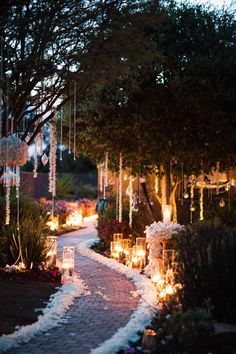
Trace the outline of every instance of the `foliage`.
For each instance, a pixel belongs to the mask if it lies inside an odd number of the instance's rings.
[[[117,80],[107,84],[96,85],[87,97],[81,103],[79,113],[80,118],[77,136],[83,150],[96,160],[103,160],[104,151],[108,151],[111,161],[111,166],[117,169],[119,153],[123,152],[124,166],[131,167],[134,173],[148,171],[156,165],[163,164],[166,171],[171,169],[175,175],[180,175],[182,164],[184,164],[184,172],[189,174],[207,170],[219,160],[226,166],[234,163],[235,155],[235,133],[232,129],[235,125],[234,107],[235,95],[235,71],[235,20],[233,14],[186,3],[179,4],[173,1],[163,3],[152,1],[153,7],[149,3],[131,17],[131,30],[136,31],[138,26],[141,38],[145,37],[144,54],[146,61],[142,63],[140,57],[133,63],[130,57],[134,48],[131,42],[127,50],[122,53],[129,76],[117,76]],[[114,29],[113,38],[117,35]]]
[[[202,352],[201,349],[206,344],[208,337],[214,333],[214,327],[210,308],[209,304],[201,308],[190,309],[184,312],[182,311],[178,311],[164,316],[163,314],[160,315],[152,322],[157,329],[159,340],[156,349],[152,353],[171,353],[180,354],[184,353],[189,354],[198,353]]]
[[[79,198],[82,198],[95,199],[97,195],[97,190],[90,184],[86,184],[82,182],[79,183],[78,194]]]
[[[99,237],[104,246],[107,250],[110,249],[110,243],[113,239],[113,234],[116,233],[122,233],[124,237],[128,236],[130,232],[129,226],[126,221],[120,222],[116,220],[112,220],[105,222],[99,221],[97,226],[98,234]]]
[[[2,265],[11,264],[20,260],[19,257],[21,254],[21,259],[29,269],[31,262],[40,263],[45,260],[46,254],[46,248],[47,246],[45,241],[49,231],[48,227],[46,225],[48,218],[46,215],[34,201],[27,197],[22,196],[21,200],[20,217],[20,233],[17,229],[16,214],[16,205],[15,198],[12,198],[11,203],[11,222],[9,226],[4,225],[4,197],[0,199],[0,203],[2,206],[0,210],[3,211],[1,214],[0,237],[0,264]]]
[[[236,261],[235,257],[236,247],[236,229],[229,229],[224,226],[214,226],[211,224],[202,223],[189,226],[176,237],[176,249],[178,253],[179,271],[177,280],[183,285],[183,290],[180,298],[184,308],[192,308],[196,306],[201,306],[205,300],[209,298],[213,306],[213,311],[215,318],[221,321],[231,322],[235,321],[236,315],[236,301],[235,297],[236,289]]]
[[[57,195],[58,199],[65,199],[69,200],[74,199],[77,193],[76,186],[76,178],[69,174],[65,174],[56,179],[56,187]]]

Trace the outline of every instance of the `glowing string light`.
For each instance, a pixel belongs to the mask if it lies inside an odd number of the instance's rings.
[[[119,202],[118,221],[121,222],[122,222],[122,187],[123,183],[122,178],[123,173],[122,172],[122,168],[123,162],[122,155],[120,152],[119,165]]]

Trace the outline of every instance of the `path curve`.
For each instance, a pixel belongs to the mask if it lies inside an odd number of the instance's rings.
[[[64,317],[68,322],[52,330],[45,334],[41,334],[36,338],[16,349],[12,349],[6,353],[10,354],[86,354],[114,335],[120,327],[125,326],[138,305],[139,298],[132,296],[132,291],[136,290],[134,284],[125,277],[117,272],[82,255],[76,251],[75,256],[75,269],[88,286],[88,294],[77,299],[73,305]],[[89,223],[86,228],[59,237],[59,252],[61,252],[63,246],[77,246],[82,241],[97,237],[94,223]]]

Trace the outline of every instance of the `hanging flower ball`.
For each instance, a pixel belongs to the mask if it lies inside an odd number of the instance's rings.
[[[28,159],[28,145],[20,139],[16,137],[12,136],[7,136],[9,137],[4,137],[0,139],[0,164],[1,166],[5,165],[10,166],[21,166],[25,165]]]
[[[45,166],[48,162],[48,155],[47,157],[46,153],[44,153],[41,159],[42,164]]]

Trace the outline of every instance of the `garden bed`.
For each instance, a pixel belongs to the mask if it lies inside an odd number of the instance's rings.
[[[0,286],[1,290],[0,305],[0,335],[14,332],[16,326],[22,326],[36,322],[38,317],[41,313],[40,309],[45,308],[50,296],[50,295],[56,292],[56,287],[60,286],[60,280],[54,281],[46,276],[36,272],[30,272],[8,273],[0,270]]]

